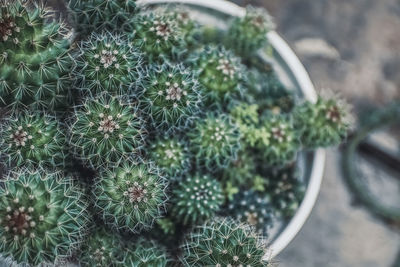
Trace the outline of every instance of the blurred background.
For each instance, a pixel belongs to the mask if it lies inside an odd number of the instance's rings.
[[[264,6],[275,19],[278,33],[289,43],[307,69],[317,90],[328,88],[338,93],[354,106],[354,114],[359,126],[367,123],[373,115],[373,110],[381,110],[400,97],[400,0],[258,0],[238,1],[234,3],[244,5]],[[400,225],[399,221],[377,215],[359,201],[356,193],[348,187],[341,167],[346,145],[342,148],[329,151],[322,187],[318,201],[308,221],[294,240],[276,260],[278,266],[283,267],[400,267]],[[385,205],[400,209],[400,171],[399,153],[400,132],[398,127],[386,128],[370,136],[359,155],[351,164],[357,167],[357,176],[367,187],[361,193],[372,191],[371,197],[375,197]]]

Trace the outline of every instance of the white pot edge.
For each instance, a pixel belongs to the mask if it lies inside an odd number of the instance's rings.
[[[326,154],[325,149],[319,149],[314,152],[314,158],[310,178],[304,198],[298,210],[289,223],[275,241],[273,241],[269,248],[269,252],[265,256],[266,259],[271,259],[277,256],[295,237],[305,223],[311,212],[317,200],[323,176]],[[306,99],[312,102],[317,101],[317,94],[309,76],[304,67],[294,52],[276,31],[272,31],[268,33],[268,41],[280,55],[286,63],[293,74]],[[245,15],[245,9],[231,2],[224,0],[137,0],[138,6],[143,6],[155,4],[180,3],[209,8],[216,10],[229,15],[241,17]]]

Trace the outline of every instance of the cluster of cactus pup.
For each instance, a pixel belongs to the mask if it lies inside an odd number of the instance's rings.
[[[273,24],[265,9],[248,8],[245,16],[231,19],[226,30],[204,26],[191,17],[191,8],[183,6],[138,7],[134,0],[64,0],[69,14],[63,15],[44,4],[21,0],[0,1],[0,162],[5,174],[0,181],[0,256],[22,266],[45,266],[74,261],[82,266],[206,266],[269,266],[265,256],[267,245],[265,241],[274,222],[289,220],[295,213],[302,200],[306,185],[296,168],[296,161],[301,151],[340,144],[351,124],[346,104],[334,97],[321,97],[314,103],[300,99],[291,89],[283,86],[270,63],[260,62],[257,51],[271,49],[266,34],[273,29]]]

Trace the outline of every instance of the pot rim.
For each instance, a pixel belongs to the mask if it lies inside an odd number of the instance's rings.
[[[304,198],[296,213],[291,219],[284,229],[270,245],[267,253],[264,257],[269,260],[275,257],[287,247],[303,226],[308,218],[317,200],[321,185],[323,176],[326,154],[325,149],[318,149],[313,152],[313,157],[311,171],[307,187]],[[311,102],[316,102],[317,98],[317,94],[310,78],[304,67],[294,52],[279,34],[275,31],[270,31],[267,35],[268,41],[283,60],[287,64],[288,68],[292,73],[305,99]],[[246,9],[226,0],[140,0],[136,2],[138,6],[143,6],[159,4],[183,4],[212,9],[234,17],[242,17],[246,14]]]

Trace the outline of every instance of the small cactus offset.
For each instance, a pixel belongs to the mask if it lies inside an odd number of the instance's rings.
[[[175,218],[179,221],[185,224],[195,224],[208,219],[215,215],[220,209],[223,203],[224,197],[220,183],[212,177],[198,174],[187,178],[177,186],[173,192],[172,201],[171,199],[172,206],[171,210]]]
[[[72,68],[72,60],[68,53],[70,31],[66,29],[65,25],[51,16],[52,12],[40,4],[28,4],[22,0],[9,1],[8,5],[0,6],[0,107],[6,107],[12,110],[23,109],[48,110],[64,112],[70,102],[70,95],[71,81],[69,73]]]
[[[141,238],[132,245],[125,244],[126,248],[122,262],[119,262],[115,265],[118,267],[130,266],[137,267],[146,267],[150,266],[153,267],[165,267],[170,261],[164,248],[163,248],[154,242],[150,241]]]
[[[77,28],[77,32],[83,37],[89,35],[93,32],[98,31],[119,31],[129,24],[130,21],[136,10],[136,0],[69,0],[68,5],[75,15],[75,23]]]
[[[104,92],[108,92],[113,94],[128,95],[134,93],[136,84],[139,80],[140,76],[138,68],[141,66],[141,56],[131,45],[127,38],[124,36],[107,33],[101,34],[94,34],[86,41],[80,42],[78,50],[75,56],[76,67],[74,73],[77,80],[77,86],[83,93],[95,95]]]
[[[178,179],[181,175],[185,173],[189,170],[191,161],[187,142],[178,139],[173,137],[164,136],[153,141],[150,145],[150,153],[149,157],[155,162],[162,172],[164,172],[171,179]]]
[[[2,256],[9,257],[18,264],[25,264],[35,266],[40,265],[53,264],[70,256],[83,240],[89,220],[87,212],[87,204],[82,190],[68,177],[63,177],[62,173],[50,171],[21,169],[7,175],[0,189],[0,252]]]
[[[206,223],[195,230],[195,232],[191,233],[184,248],[184,255],[183,260],[184,266],[250,266],[259,267],[268,266],[268,262],[264,261],[264,257],[266,252],[266,248],[262,241],[250,226],[227,219],[218,219]]]
[[[144,88],[142,106],[150,115],[154,126],[168,131],[180,127],[186,127],[188,124],[199,111],[201,102],[200,86],[193,72],[181,65],[162,64],[164,65],[153,67],[149,70],[144,82]]]
[[[166,183],[165,179],[160,173],[158,169],[149,163],[124,162],[121,166],[106,171],[100,175],[99,181],[95,185],[94,193],[95,205],[101,216],[105,224],[116,230],[124,232],[125,231],[136,233],[142,230],[151,228],[155,220],[161,217],[167,199],[166,192]]]
[[[226,42],[227,46],[232,48],[236,52],[241,55],[246,56],[254,53],[258,50],[263,47],[267,44],[267,34],[269,31],[274,29],[274,25],[268,13],[264,9],[248,7],[245,16],[240,18],[235,18],[228,32]]]
[[[70,136],[70,143],[73,149],[74,155],[79,159],[85,162],[92,168],[105,167],[110,164],[115,164],[124,159],[136,154],[143,144],[144,132],[142,119],[139,117],[137,109],[132,105],[125,103],[123,99],[111,96],[107,94],[103,94],[95,98],[87,98],[82,106],[77,107],[69,130]]]
[[[66,138],[59,122],[52,116],[42,113],[22,112],[22,113],[8,117],[0,129],[0,145],[1,153],[5,158],[6,165],[10,168],[27,166],[30,167],[44,166],[51,167],[64,167],[67,153],[65,148],[66,142]]]
[[[314,104],[310,102],[305,102],[296,107],[295,114],[296,127],[298,128],[301,133],[301,137],[302,145],[306,148],[326,147],[340,144],[344,138],[346,138],[348,130],[353,126],[353,119],[350,113],[348,104],[329,93],[325,93],[325,95],[319,97],[316,103]]]
[[[198,164],[203,165],[210,171],[211,171],[225,167],[236,158],[237,153],[240,148],[240,134],[236,125],[231,122],[230,118],[222,114],[217,116],[209,112],[204,119],[199,119],[196,123],[194,128],[188,134],[190,145]]]

